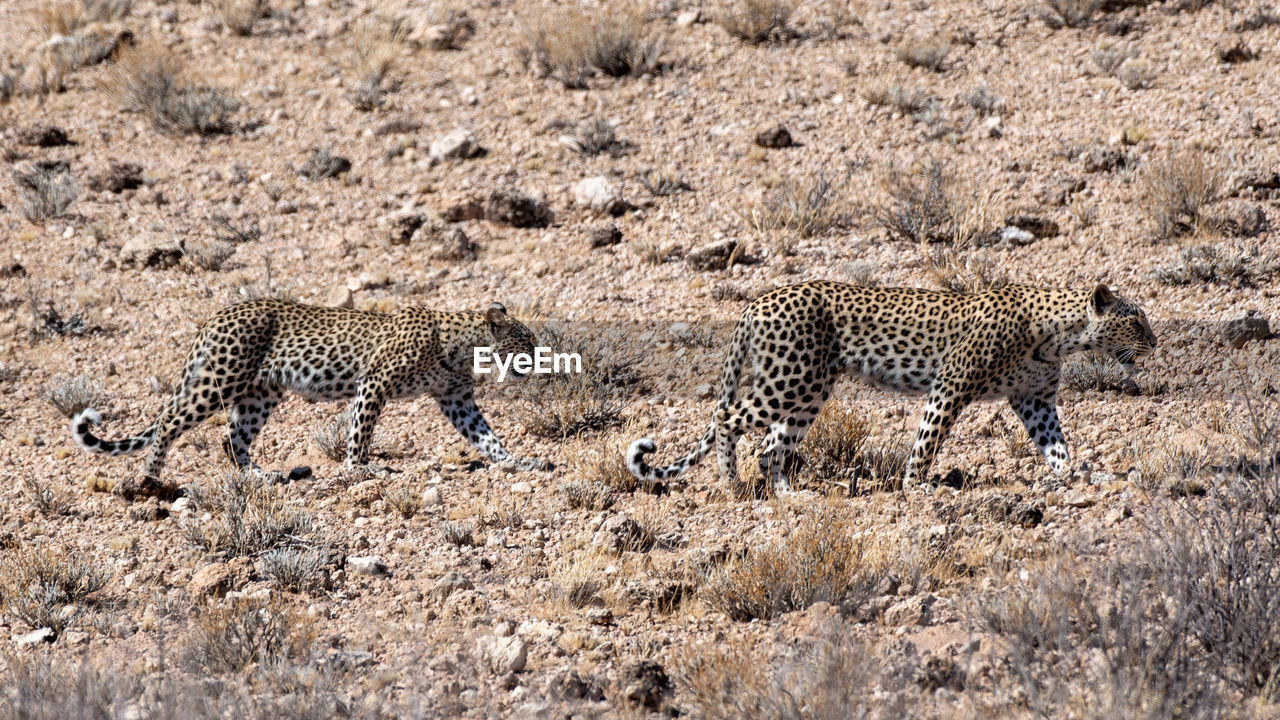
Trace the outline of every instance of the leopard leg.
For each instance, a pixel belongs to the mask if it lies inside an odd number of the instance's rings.
[[[369,451],[376,423],[386,403],[385,384],[374,380],[366,380],[360,387],[351,405],[345,463],[345,467],[349,470],[368,466]]]
[[[1067,445],[1061,428],[1056,406],[1056,394],[1040,395],[1009,399],[1010,404],[1018,415],[1040,452],[1056,474],[1061,475],[1069,469],[1070,457]]]
[[[279,403],[282,397],[282,392],[279,388],[267,385],[254,385],[246,389],[234,403],[229,420],[228,432],[223,444],[224,451],[237,468],[245,468],[260,469],[250,460],[249,449],[264,425],[270,414]]]
[[[914,490],[919,483],[928,481],[927,475],[938,450],[959,413],[971,400],[971,395],[961,389],[961,383],[955,381],[939,378],[931,388],[918,431],[907,461],[903,481],[903,490]]]
[[[509,453],[488,424],[482,412],[475,402],[473,390],[469,388],[463,388],[437,400],[440,410],[460,434],[492,461],[498,463],[511,463],[521,470],[541,470],[552,469],[549,462],[536,458],[519,458]]]

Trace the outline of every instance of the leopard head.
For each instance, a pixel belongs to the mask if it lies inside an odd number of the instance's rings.
[[[1135,302],[1113,293],[1105,285],[1097,285],[1088,298],[1088,324],[1084,334],[1088,347],[1111,356],[1121,363],[1127,371],[1132,371],[1136,359],[1150,353],[1157,343],[1157,339],[1151,329],[1146,315]]]
[[[485,320],[492,339],[492,352],[496,355],[520,354],[532,356],[535,351],[536,337],[529,328],[509,315],[503,305],[495,302],[485,311]],[[513,370],[513,374],[521,377],[529,373],[520,373]]]

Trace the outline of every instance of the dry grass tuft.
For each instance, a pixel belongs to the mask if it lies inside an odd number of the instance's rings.
[[[234,244],[221,240],[189,242],[180,245],[184,258],[194,267],[210,272],[220,271],[225,262],[236,252]]]
[[[441,538],[448,544],[457,547],[464,547],[474,545],[474,525],[467,523],[455,523],[445,522],[440,527]]]
[[[187,486],[187,493],[194,505],[207,519],[198,516],[182,521],[182,527],[189,541],[196,546],[212,552],[222,551],[231,556],[255,556],[280,547],[311,547],[317,540],[313,517],[304,511],[289,506],[281,492],[262,474],[252,471],[224,473],[213,480],[198,481]]]
[[[278,547],[265,552],[259,560],[260,573],[280,587],[293,592],[306,592],[325,584],[325,569],[330,559],[329,549],[325,547]]]
[[[1061,374],[1061,385],[1078,392],[1086,392],[1119,393],[1131,395],[1142,394],[1142,389],[1129,373],[1111,356],[1090,356],[1072,358],[1063,363]]]
[[[847,178],[820,172],[813,177],[797,181],[785,181],[768,191],[757,205],[749,209],[748,220],[750,226],[758,232],[767,233],[782,230],[789,230],[804,238],[820,235],[833,228],[845,226],[851,221],[852,207],[846,190]]]
[[[65,161],[35,162],[26,173],[14,171],[13,178],[22,201],[19,210],[30,223],[41,224],[47,220],[61,216],[78,196],[79,188],[68,163]]]
[[[407,35],[406,31],[398,22],[381,19],[372,19],[358,24],[353,32],[353,46],[350,68],[356,87],[347,93],[347,98],[357,110],[368,113],[385,105],[385,95],[396,90],[400,83],[389,78],[395,61],[404,50]]]
[[[976,191],[969,182],[959,181],[949,175],[939,161],[931,159],[928,165],[909,171],[893,168],[883,185],[891,201],[881,205],[875,212],[876,219],[895,237],[920,244],[945,242],[961,248],[975,245],[991,236],[1000,216],[999,210],[990,194]]]
[[[78,31],[94,23],[110,23],[122,20],[129,14],[132,8],[133,0],[73,0],[62,2],[46,2],[37,10],[36,17],[46,37],[60,36],[73,36]]]
[[[1202,214],[1203,208],[1221,195],[1221,169],[1201,151],[1185,150],[1181,152],[1170,152],[1148,162],[1139,180],[1139,194],[1143,210],[1154,223],[1156,232],[1160,237],[1171,237],[1189,232],[1205,219]]]
[[[912,38],[903,43],[896,51],[898,59],[910,66],[922,68],[941,73],[946,69],[945,63],[952,49],[951,43],[943,35],[932,35],[932,36]]]
[[[1153,277],[1160,282],[1172,285],[1186,285],[1206,283],[1251,288],[1263,286],[1280,274],[1280,257],[1273,253],[1263,253],[1256,247],[1250,250],[1224,245],[1205,244],[1182,248],[1175,262],[1158,268],[1153,272]]]
[[[146,114],[156,129],[166,133],[207,135],[231,132],[235,128],[230,117],[239,107],[239,103],[221,90],[195,84],[184,60],[173,51],[157,43],[144,43],[122,54],[113,74],[112,90],[128,110]]]
[[[434,51],[456,50],[461,49],[463,43],[475,33],[476,22],[470,17],[464,4],[451,0],[436,0],[428,4],[425,13],[425,19],[428,26],[426,33],[426,45]]]
[[[423,508],[424,501],[421,493],[417,492],[412,488],[407,486],[383,493],[383,498],[387,505],[396,511],[403,519],[408,520],[415,516]]]
[[[311,654],[316,633],[308,616],[295,610],[283,601],[246,600],[225,605],[202,608],[188,639],[186,657],[192,668],[217,674],[242,672],[255,663],[263,667],[279,666],[291,660],[308,659]]]
[[[801,477],[818,481],[852,481],[859,469],[870,428],[869,424],[860,413],[843,403],[833,399],[824,406],[799,448],[803,461]]]
[[[756,44],[789,40],[797,35],[789,22],[796,8],[796,0],[727,0],[720,7],[714,19],[732,36],[743,41]]]
[[[0,607],[12,618],[16,618],[33,629],[51,628],[57,636],[73,625],[90,606],[93,595],[105,587],[111,578],[111,574],[98,559],[64,547],[25,546],[0,556]]]
[[[570,451],[567,460],[571,478],[559,487],[571,509],[603,510],[613,506],[619,494],[634,492],[638,486],[638,481],[626,467],[625,458],[627,438],[635,436],[636,432],[629,424],[614,436],[596,438],[594,442],[574,445]]]
[[[37,480],[32,474],[24,472],[21,477],[24,493],[35,507],[44,515],[48,517],[60,517],[72,514],[73,508],[72,502],[66,493],[60,491],[49,485],[44,484]]]
[[[620,330],[607,330],[595,337],[570,332],[564,327],[546,323],[535,330],[540,344],[558,353],[577,353],[581,358],[581,372],[533,375],[522,381],[520,388],[522,403],[516,412],[519,420],[530,432],[542,437],[567,438],[588,430],[597,431],[620,425],[622,421],[621,412],[640,381],[633,352],[633,341]]]
[[[893,108],[905,115],[914,119],[918,118],[935,107],[936,101],[924,89],[907,87],[897,82],[885,81],[866,85],[862,91],[862,96],[870,105]]]
[[[925,266],[935,285],[940,289],[971,294],[975,294],[1007,286],[1012,280],[1002,259],[994,259],[992,254],[977,250],[962,250],[951,247],[935,247],[921,245],[920,250],[924,257]]]
[[[851,523],[845,515],[832,508],[820,508],[810,512],[797,529],[779,540],[754,546],[743,556],[711,570],[702,580],[699,595],[708,605],[736,620],[769,619],[780,614],[804,609],[819,601],[856,607],[869,598],[884,569],[883,557],[874,552],[870,536]]]
[[[336,463],[344,463],[346,459],[346,453],[351,421],[350,407],[346,407],[331,420],[319,426],[313,433],[313,441],[325,456]],[[380,451],[384,443],[384,435],[376,426],[370,442],[370,455]]]
[[[1046,23],[1055,28],[1062,27],[1082,28],[1090,24],[1095,14],[1102,5],[1102,0],[1044,0],[1045,7],[1048,12],[1044,16]]]
[[[618,140],[613,127],[606,119],[599,117],[592,117],[580,124],[574,136],[568,138],[568,145],[577,152],[585,156],[593,156],[606,153],[616,156],[620,154],[628,148],[629,144]]]
[[[55,408],[66,418],[70,418],[86,408],[96,407],[107,401],[109,397],[101,383],[83,375],[78,375],[38,388],[37,395]]]
[[[523,64],[538,76],[554,78],[569,88],[585,88],[587,80],[597,74],[613,77],[640,76],[657,72],[666,46],[666,39],[661,28],[649,22],[640,7],[627,7],[589,15],[579,11],[547,11],[535,14],[523,22],[517,42],[517,52]]]
[[[680,173],[673,169],[653,170],[641,175],[639,179],[642,185],[652,194],[656,196],[668,196],[693,189]]]

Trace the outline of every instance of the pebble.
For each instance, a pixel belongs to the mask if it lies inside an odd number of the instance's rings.
[[[380,556],[374,555],[369,556],[358,556],[348,557],[346,563],[347,568],[353,575],[376,576],[381,576],[389,574],[388,567]]]

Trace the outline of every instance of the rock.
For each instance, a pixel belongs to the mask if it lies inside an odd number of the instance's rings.
[[[153,232],[143,232],[131,236],[120,249],[121,267],[156,268],[166,269],[176,266],[183,257],[183,250],[177,241],[161,233]]]
[[[1046,238],[1058,235],[1060,230],[1058,224],[1051,219],[1025,214],[1013,214],[1006,219],[1006,225],[1026,231],[1038,238]]]
[[[666,699],[671,691],[671,682],[663,667],[657,662],[650,660],[638,660],[625,663],[619,673],[620,683],[623,687],[623,697],[627,703],[653,711],[661,710],[666,703]]]
[[[179,515],[192,510],[192,502],[189,497],[183,496],[175,500],[172,504],[170,510],[173,515]]]
[[[479,219],[485,216],[485,207],[483,203],[474,199],[468,199],[452,206],[445,210],[441,217],[447,222],[452,223],[456,223],[470,220]]]
[[[542,202],[514,188],[500,188],[491,192],[484,207],[484,218],[490,221],[508,225],[518,228],[546,227],[550,222],[552,214],[549,208]]]
[[[679,13],[676,17],[676,26],[686,28],[698,23],[701,19],[701,14],[699,10],[694,9]]]
[[[1003,120],[999,115],[994,115],[986,118],[983,122],[980,133],[980,137],[994,139],[1002,137],[1003,133]]]
[[[124,163],[112,162],[106,171],[91,178],[89,184],[90,189],[97,192],[106,191],[118,194],[125,190],[136,189],[144,185],[143,170],[141,166],[133,163]]]
[[[386,240],[389,245],[396,246],[409,245],[415,234],[428,220],[427,215],[410,210],[402,210],[384,219],[384,224],[388,227]]]
[[[54,630],[48,627],[43,627],[27,633],[14,636],[15,645],[20,649],[29,647],[44,643],[52,643],[56,638],[56,634]]]
[[[572,670],[561,670],[551,675],[544,688],[544,694],[552,698],[563,700],[587,700],[597,702],[604,699],[603,688],[591,678],[584,678]]]
[[[1096,504],[1096,497],[1081,490],[1075,489],[1066,491],[1061,498],[1063,504],[1076,508],[1086,508]]]
[[[1035,237],[1032,233],[1017,227],[1007,226],[1000,231],[1000,238],[1003,243],[1014,246],[1023,246],[1034,242]]]
[[[154,522],[165,518],[169,516],[169,510],[159,504],[158,498],[154,497],[150,497],[144,502],[135,505],[130,508],[128,513],[131,520],[139,522]]]
[[[918,594],[900,601],[887,608],[884,612],[884,621],[886,625],[893,626],[915,625],[926,626],[931,623],[933,615],[932,608],[937,599],[931,593]]]
[[[745,263],[746,259],[743,254],[738,252],[738,241],[731,239],[726,239],[701,246],[690,251],[686,256],[686,261],[693,270],[704,271],[725,270],[731,262],[740,263]]]
[[[484,636],[478,640],[478,646],[481,656],[492,672],[498,675],[510,672],[520,672],[526,667],[529,644],[517,636],[504,637],[490,636]]]
[[[1269,225],[1265,212],[1260,206],[1250,203],[1225,219],[1224,230],[1233,235],[1243,237],[1252,237],[1260,234],[1267,230]]]
[[[602,214],[619,215],[625,212],[628,207],[619,189],[603,175],[584,179],[574,186],[574,201],[576,206]]]
[[[1084,154],[1082,160],[1084,172],[1090,173],[1097,172],[1111,172],[1135,164],[1136,160],[1128,153],[1105,147],[1096,147]]]
[[[609,517],[594,534],[592,540],[593,545],[609,553],[617,555],[625,551],[636,551],[643,552],[649,550],[655,542],[652,534],[648,532],[636,521],[623,512]]]
[[[511,487],[511,492],[514,494],[532,494],[534,490],[531,484],[526,481],[521,481],[514,483]]]
[[[367,507],[383,497],[383,481],[379,478],[373,478],[353,485],[347,489],[347,493],[352,503],[358,506]]]
[[[42,147],[57,147],[75,144],[62,129],[56,126],[47,124],[38,124],[18,129],[15,134],[15,140],[19,145]]]
[[[785,148],[794,145],[793,139],[788,129],[784,126],[780,124],[759,132],[754,136],[754,141],[756,145],[767,148]]]
[[[1250,311],[1246,315],[1220,323],[1219,330],[1224,343],[1235,349],[1239,349],[1248,342],[1266,340],[1271,336],[1268,319],[1258,314],[1254,311]]]
[[[464,575],[456,572],[450,572],[440,578],[428,594],[429,598],[438,603],[442,603],[454,592],[474,590],[474,585],[471,580]]]
[[[340,308],[352,308],[354,298],[353,293],[350,289],[344,286],[339,286],[333,288],[326,297],[323,304],[327,307]]]
[[[187,586],[190,593],[197,598],[210,597],[220,599],[229,592],[238,590],[254,579],[254,565],[252,559],[245,557],[240,557],[229,561],[209,564],[194,574]]]
[[[1032,528],[1038,526],[1043,520],[1043,508],[1033,501],[1024,501],[1016,504],[1010,512],[1008,517],[1009,521],[1018,525],[1024,528]]]
[[[374,577],[384,576],[389,574],[389,569],[381,557],[376,555],[368,556],[355,556],[346,558],[346,568],[350,574]]]
[[[593,608],[586,611],[585,615],[588,622],[593,625],[606,626],[612,624],[614,620],[613,613],[607,608]]]
[[[623,239],[623,235],[619,228],[613,223],[605,223],[591,228],[588,234],[590,248],[597,248],[614,245],[618,243]]]
[[[322,179],[336,177],[349,171],[353,165],[347,157],[332,154],[329,150],[320,150],[313,153],[304,165],[297,169],[298,174],[310,180],[315,181]]]
[[[420,228],[415,237],[420,237],[427,243],[426,252],[430,258],[438,260],[474,260],[478,253],[479,246],[468,238],[461,228],[449,226],[440,223],[432,222]]]
[[[467,159],[482,155],[485,151],[477,142],[473,133],[463,129],[457,129],[431,142],[429,149],[429,156],[438,161]]]
[[[426,507],[433,507],[442,506],[443,502],[441,490],[438,487],[432,486],[423,491],[423,505]]]

